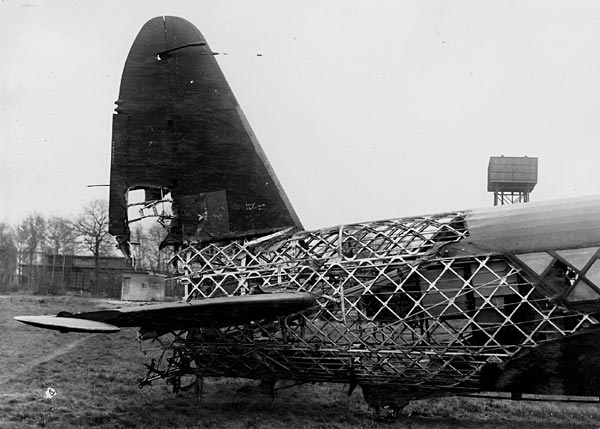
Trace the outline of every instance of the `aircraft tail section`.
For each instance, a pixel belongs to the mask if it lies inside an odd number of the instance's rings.
[[[156,17],[145,24],[133,44],[124,67],[116,113],[113,117],[113,133],[110,190],[110,233],[115,236],[126,253],[129,235],[127,191],[145,189],[146,207],[170,195],[173,212],[166,244],[179,245],[184,242],[213,241],[236,237],[255,236],[291,227],[303,228],[299,220],[237,102],[206,41],[198,29],[186,20],[175,17]]]

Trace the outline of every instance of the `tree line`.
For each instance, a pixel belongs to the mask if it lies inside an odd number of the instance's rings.
[[[100,258],[107,256],[121,256],[116,247],[115,239],[108,233],[108,202],[104,200],[93,200],[86,204],[78,215],[73,217],[51,216],[47,217],[39,213],[31,213],[17,225],[12,226],[4,222],[0,222],[0,293],[18,289],[33,292],[41,285],[32,283],[33,272],[41,257],[49,255],[94,256],[94,284],[99,285]],[[132,269],[168,272],[168,261],[170,256],[166,250],[158,250],[166,232],[160,224],[155,222],[153,226],[133,225],[131,231],[132,253],[134,257]]]

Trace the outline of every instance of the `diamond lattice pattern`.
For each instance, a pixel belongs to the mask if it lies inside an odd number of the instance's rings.
[[[307,291],[318,296],[318,308],[275,321],[256,321],[249,325],[189,332],[186,336],[177,335],[173,340],[172,357],[159,360],[168,368],[154,371],[154,376],[175,377],[184,373],[194,373],[199,375],[353,383],[387,382],[423,388],[477,390],[479,371],[486,362],[502,360],[522,349],[577,330],[581,325],[594,322],[586,316],[567,311],[551,303],[513,262],[500,255],[485,255],[473,257],[441,257],[439,250],[446,243],[458,241],[468,234],[461,213],[447,213],[442,215],[349,225],[320,231],[301,232],[267,247],[240,241],[223,245],[189,246],[174,257],[187,298],[204,298],[251,293],[256,286],[267,292],[281,289]]]

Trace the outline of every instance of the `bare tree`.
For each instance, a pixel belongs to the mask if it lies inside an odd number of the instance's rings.
[[[160,245],[168,233],[163,226],[155,222],[148,230],[147,233],[149,244],[149,256],[151,268],[154,271],[163,273],[167,271],[167,265],[170,255],[170,251],[166,248],[160,249]]]
[[[95,287],[99,287],[99,264],[100,256],[104,256],[108,254],[110,250],[110,237],[108,231],[108,202],[105,200],[92,200],[84,208],[82,213],[75,222],[75,228],[79,235],[83,246],[86,250],[91,252],[94,257],[94,281]]]
[[[37,253],[43,249],[45,242],[45,231],[46,223],[44,218],[39,213],[35,213],[28,216],[17,228],[17,245],[19,252],[19,263],[25,264],[28,268],[28,286],[31,286],[31,281],[34,275],[36,259]]]
[[[62,254],[74,254],[77,244],[77,232],[73,223],[73,222],[66,218],[54,216],[47,220],[46,244],[49,252],[55,255]]]
[[[150,269],[148,259],[148,254],[152,250],[148,248],[148,244],[149,244],[145,229],[138,223],[131,231],[131,237],[132,251],[134,259],[134,268],[137,270],[143,270]]]
[[[55,292],[57,292],[56,287],[61,285],[64,286],[64,282],[66,255],[71,255],[75,254],[78,236],[72,221],[62,217],[54,216],[47,220],[46,239],[47,253],[52,255],[52,266],[50,274],[50,284]]]
[[[156,223],[150,226],[138,224],[131,231],[131,243],[133,245],[133,252],[135,260],[135,269],[148,270],[161,273],[165,272],[167,268],[166,266],[169,259],[169,253],[167,249],[160,249],[159,247],[166,235],[166,230],[160,224]]]
[[[17,249],[11,229],[4,223],[0,223],[0,291],[6,291],[12,282],[16,271],[17,263]]]

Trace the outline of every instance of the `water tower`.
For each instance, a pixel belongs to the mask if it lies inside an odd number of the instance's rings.
[[[525,202],[529,202],[529,195],[537,183],[538,167],[538,157],[510,157],[500,156],[498,157],[490,157],[488,169],[488,192],[494,192],[494,206],[501,205]]]

